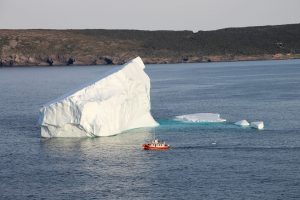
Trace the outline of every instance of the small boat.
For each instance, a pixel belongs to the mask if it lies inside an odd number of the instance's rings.
[[[157,139],[154,140],[150,142],[152,143],[143,144],[142,146],[144,150],[166,150],[170,148],[170,146],[163,141],[160,141]]]

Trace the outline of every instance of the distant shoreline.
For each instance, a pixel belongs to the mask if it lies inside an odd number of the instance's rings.
[[[145,64],[164,64],[187,63],[222,62],[248,61],[261,60],[277,60],[296,59],[300,58],[300,24],[290,24],[286,25],[249,27],[241,28],[230,28],[211,31],[199,31],[195,33],[191,31],[153,31],[131,30],[112,30],[98,29],[76,30],[57,30],[39,29],[17,30],[0,29],[0,67],[25,66],[62,66],[103,65],[120,65],[138,56],[142,58]]]
[[[278,59],[279,58],[273,59],[262,59],[236,60],[224,60],[205,62],[204,61],[200,62],[183,62],[165,63],[150,63],[144,62],[144,64],[149,65],[154,65],[158,64],[162,65],[167,64],[191,64],[196,63],[194,64],[207,63],[213,63],[232,62],[242,62],[261,61],[279,61],[292,60],[296,60],[300,59],[300,55],[299,57],[286,58],[282,58]],[[95,65],[87,64],[75,64],[77,63],[70,65],[62,65],[64,64],[58,65],[17,65],[10,66],[8,65],[4,65],[0,66],[0,68],[17,68],[36,67],[72,67],[87,66],[85,67],[94,66],[114,66],[121,65],[124,63],[118,64],[99,64]]]

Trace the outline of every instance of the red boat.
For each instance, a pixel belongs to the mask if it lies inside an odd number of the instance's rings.
[[[156,139],[154,140],[150,143],[144,144],[142,146],[144,150],[166,150],[170,148],[170,146],[163,141],[158,141],[160,140]]]

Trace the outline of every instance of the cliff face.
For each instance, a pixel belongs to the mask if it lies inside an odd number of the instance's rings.
[[[212,31],[200,31],[196,33],[189,31],[149,31],[127,30],[15,30],[0,30],[0,66],[7,66],[22,65],[26,66],[47,65],[73,65],[122,64],[134,57],[141,56],[146,63],[167,63],[221,61],[272,59],[300,58],[300,24],[293,24],[291,25],[269,26],[257,27],[231,28]]]

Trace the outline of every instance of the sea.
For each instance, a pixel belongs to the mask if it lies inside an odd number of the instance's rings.
[[[146,65],[146,72],[151,79],[151,97],[152,115],[160,123],[160,127],[134,129],[118,135],[109,137],[81,138],[60,138],[46,139],[40,137],[40,129],[37,123],[39,110],[42,105],[85,83],[95,80],[115,66],[71,66],[43,67],[14,67],[0,68],[0,199],[123,199],[203,199],[207,200],[260,199],[280,200],[300,199],[300,60],[287,60],[283,61],[257,61],[179,64]],[[188,114],[207,113],[219,113],[221,117],[228,120],[223,123],[189,123],[174,120],[175,116]],[[158,138],[166,141],[172,147],[166,151],[143,151],[141,145],[154,137],[154,132]],[[234,123],[244,119],[254,121],[263,121],[265,125],[264,130],[237,127]]]

